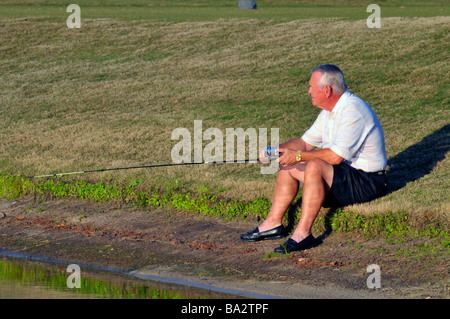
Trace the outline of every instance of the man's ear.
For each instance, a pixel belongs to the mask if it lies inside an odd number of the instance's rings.
[[[324,91],[326,98],[330,98],[332,95],[332,90],[331,86],[327,85],[325,85],[323,89],[324,89]]]

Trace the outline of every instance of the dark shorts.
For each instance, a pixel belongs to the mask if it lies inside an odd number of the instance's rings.
[[[385,195],[387,190],[387,180],[385,171],[370,173],[356,169],[347,164],[342,163],[334,166],[334,175],[332,185],[328,193],[322,206],[325,207],[342,207],[354,204],[367,202]]]

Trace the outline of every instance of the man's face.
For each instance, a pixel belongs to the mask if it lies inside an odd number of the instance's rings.
[[[312,100],[312,104],[320,108],[324,108],[327,99],[326,97],[324,88],[321,89],[319,85],[319,80],[322,74],[319,72],[314,72],[311,76],[309,83],[309,88],[308,92],[311,96]]]

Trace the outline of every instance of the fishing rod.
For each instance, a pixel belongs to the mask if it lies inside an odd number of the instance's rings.
[[[30,179],[36,178],[51,177],[56,177],[68,175],[81,174],[100,172],[113,171],[125,170],[138,169],[149,168],[168,167],[175,166],[198,165],[210,164],[231,163],[257,163],[260,159],[242,159],[244,160],[228,161],[213,161],[203,162],[181,163],[176,163],[156,164],[136,166],[125,167],[111,168],[88,170],[77,171],[69,172],[56,173],[41,175],[29,176]],[[271,146],[265,148],[265,157],[269,163],[275,160],[279,157],[279,152],[278,147],[269,147]]]
[[[28,176],[29,179],[49,177],[58,177],[67,175],[82,174],[111,171],[127,170],[136,169],[154,168],[163,167],[181,166],[194,165],[216,164],[227,163],[254,163],[258,162],[258,159],[245,159],[243,160],[238,160],[230,162],[224,161],[199,162],[185,163],[178,163],[156,164],[146,165],[125,167],[109,168],[101,169],[85,170],[69,172],[64,172],[48,174],[42,175]]]

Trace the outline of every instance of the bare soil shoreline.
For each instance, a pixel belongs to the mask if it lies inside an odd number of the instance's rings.
[[[38,203],[29,197],[12,201],[0,200],[0,248],[4,251],[19,253],[31,257],[43,257],[52,260],[127,271],[136,276],[146,276],[235,292],[251,297],[272,298],[346,298],[448,298],[448,260],[442,258],[435,260],[398,256],[387,248],[383,239],[369,240],[332,233],[317,246],[306,251],[293,253],[288,256],[271,256],[272,249],[285,240],[280,240],[251,243],[241,242],[239,235],[256,227],[257,223],[228,221],[164,208],[150,208],[146,209],[93,203],[80,200],[54,200]],[[370,263],[381,266],[381,289],[368,289],[367,283],[368,274],[365,270]]]

